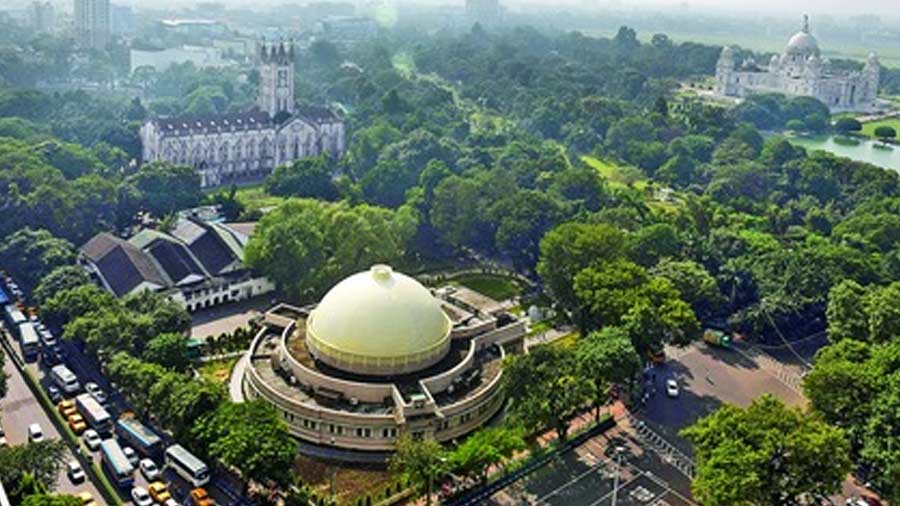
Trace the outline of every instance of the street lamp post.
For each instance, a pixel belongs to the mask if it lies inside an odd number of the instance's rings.
[[[615,467],[614,482],[613,486],[611,506],[616,506],[617,502],[618,491],[619,485],[619,478],[621,466],[621,460],[623,455],[625,451],[625,448],[621,446],[618,446],[614,448],[615,454],[615,458],[614,458],[616,466]]]

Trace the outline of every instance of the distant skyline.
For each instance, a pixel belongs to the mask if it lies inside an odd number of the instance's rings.
[[[561,9],[574,8],[602,11],[612,9],[618,11],[639,10],[669,12],[698,12],[713,15],[752,16],[769,15],[799,18],[801,14],[839,16],[875,15],[886,21],[891,20],[900,23],[900,11],[896,8],[897,0],[857,0],[850,2],[843,0],[796,0],[789,2],[782,0],[568,0],[501,0],[502,4],[512,10],[526,10],[530,7],[557,7]],[[370,0],[112,0],[112,3],[152,8],[187,8],[198,3],[212,1],[231,6],[263,8],[284,4],[305,4],[317,1],[329,1],[362,4]],[[424,5],[464,5],[466,0],[388,0],[397,3],[416,3]],[[23,7],[31,4],[31,0],[6,0],[5,5]],[[65,10],[71,10],[72,0],[49,0]]]

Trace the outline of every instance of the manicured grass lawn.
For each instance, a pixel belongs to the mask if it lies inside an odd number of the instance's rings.
[[[620,165],[591,156],[585,155],[581,159],[591,167],[595,169],[613,186],[618,186],[623,187],[632,186],[637,189],[642,189],[647,183],[645,176],[635,167]]]
[[[250,186],[238,189],[236,195],[236,199],[248,210],[264,209],[268,208],[275,207],[284,202],[285,198],[269,195],[261,184],[256,186]]]
[[[870,122],[864,123],[863,125],[862,134],[872,137],[874,137],[874,131],[877,127],[882,126],[890,126],[894,128],[897,132],[900,132],[900,117],[891,118]]]
[[[240,357],[233,357],[231,358],[223,359],[204,363],[199,369],[199,372],[202,377],[214,383],[226,385],[229,379],[232,369]]]
[[[493,299],[498,301],[502,301],[516,296],[521,293],[521,288],[518,282],[512,279],[502,276],[486,274],[467,274],[454,279],[452,283],[464,286]]]
[[[298,459],[295,469],[303,483],[308,484],[319,496],[328,497],[330,492],[332,478],[339,505],[353,505],[357,499],[363,499],[367,496],[372,496],[372,505],[384,498],[387,487],[391,485],[392,493],[396,491],[396,479],[394,475],[386,470],[370,469],[363,467],[345,467],[338,465],[333,465],[300,455]]]

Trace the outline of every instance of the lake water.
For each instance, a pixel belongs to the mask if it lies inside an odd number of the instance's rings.
[[[895,170],[900,172],[900,146],[894,146],[886,147],[876,141],[834,136],[820,136],[818,137],[792,137],[788,139],[793,144],[805,147],[809,150],[824,150],[840,156]]]

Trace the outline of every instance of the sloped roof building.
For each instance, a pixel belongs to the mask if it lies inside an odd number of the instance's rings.
[[[243,266],[243,248],[248,238],[245,234],[224,224],[207,222],[190,217],[180,219],[169,233],[145,228],[127,240],[108,233],[97,234],[80,248],[79,261],[98,284],[118,297],[146,290],[164,293],[182,304],[191,311],[232,301],[240,300],[271,291],[274,287],[267,279],[255,275]]]

